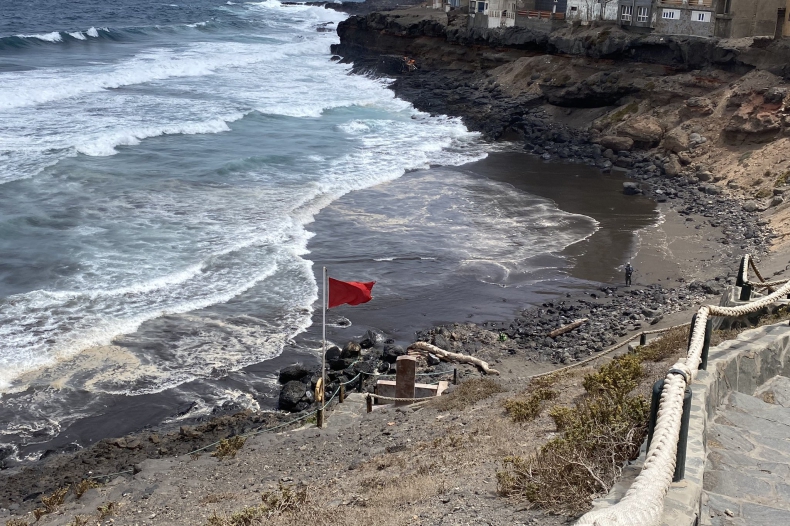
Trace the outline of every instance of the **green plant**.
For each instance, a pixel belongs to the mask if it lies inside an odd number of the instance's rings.
[[[650,342],[646,346],[641,346],[636,350],[636,354],[644,361],[658,362],[662,361],[679,352],[686,350],[689,334],[690,327],[678,327],[662,334],[662,336]]]
[[[542,408],[543,402],[556,398],[557,392],[551,389],[540,387],[525,398],[520,398],[508,399],[503,402],[504,408],[514,422],[521,423],[531,421],[539,415]]]
[[[739,156],[738,161],[739,163],[743,163],[751,157],[753,152],[752,151],[748,151],[746,152],[745,152]]]
[[[786,185],[788,182],[788,177],[790,177],[790,170],[789,170],[778,176],[774,184],[775,187],[780,187]]]
[[[583,386],[587,392],[594,394],[607,393],[611,395],[623,397],[637,386],[639,381],[645,374],[640,357],[635,354],[627,354],[615,358],[610,362],[604,365],[597,371],[586,376],[583,381]]]
[[[755,197],[759,199],[769,197],[773,195],[772,189],[763,187],[764,188],[761,188],[756,192]]]
[[[211,455],[221,460],[227,458],[235,458],[236,455],[246,442],[246,437],[236,436],[230,438],[221,440],[213,454]]]

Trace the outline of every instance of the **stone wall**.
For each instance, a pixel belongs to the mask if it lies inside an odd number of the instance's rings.
[[[715,14],[712,8],[677,6],[657,7],[655,27],[655,33],[678,35],[686,35],[708,37],[714,36],[715,19]],[[664,19],[662,15],[665,9],[671,9],[679,12],[679,18],[674,20],[670,19]],[[696,21],[696,13],[707,13],[711,20],[707,22]]]

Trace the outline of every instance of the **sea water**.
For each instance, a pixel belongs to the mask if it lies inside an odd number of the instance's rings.
[[[265,2],[120,0],[90,0],[18,2],[3,0],[0,15],[0,424],[0,445],[21,458],[34,458],[41,452],[25,447],[63,434],[62,442],[85,446],[84,434],[67,435],[77,422],[92,426],[92,439],[164,420],[179,419],[170,400],[187,403],[201,391],[197,405],[204,413],[229,400],[238,406],[258,408],[261,394],[248,383],[211,381],[277,356],[310,326],[319,293],[309,249],[315,215],[346,194],[396,180],[409,171],[437,165],[454,166],[482,159],[490,148],[456,118],[423,114],[388,91],[387,80],[349,74],[349,66],[329,59],[337,24],[347,16],[330,9]],[[367,205],[370,242],[385,247],[371,258],[381,263],[406,258],[452,262],[438,271],[479,269],[479,280],[503,286],[514,269],[530,276],[529,258],[554,253],[596,231],[593,219],[562,212],[549,201],[530,196],[525,202],[510,185],[464,179],[457,173],[384,189]],[[107,424],[109,412],[122,412],[129,426]],[[395,280],[379,284],[380,294],[399,295]],[[335,241],[331,249],[340,260],[350,247]],[[173,396],[152,404],[150,395],[169,390]],[[202,384],[185,395],[185,385]],[[481,249],[488,243],[501,253]]]

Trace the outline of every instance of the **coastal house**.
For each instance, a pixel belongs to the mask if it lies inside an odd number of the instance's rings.
[[[488,28],[507,27],[511,27],[515,25],[516,13],[516,0],[489,0],[488,17]]]
[[[521,27],[528,27],[534,30],[549,32],[560,27],[565,23],[568,0],[518,0],[516,4],[515,25]]]
[[[578,20],[584,23],[594,20],[617,20],[618,4],[616,0],[567,0],[566,18],[569,20]]]
[[[435,9],[440,9],[448,12],[453,9],[468,9],[470,4],[470,0],[433,0],[432,7]]]
[[[787,21],[788,6],[786,0],[719,0],[715,12],[715,36],[725,38],[733,38],[756,37],[761,36],[778,38],[782,36],[790,36],[790,25]]]
[[[656,14],[654,28],[656,33],[675,35],[685,35],[710,37],[714,35],[716,21],[714,0],[657,0],[654,6],[654,10]]]
[[[617,18],[618,24],[622,27],[633,28],[641,30],[649,30],[653,27],[654,5],[654,0],[618,0],[617,7]]]

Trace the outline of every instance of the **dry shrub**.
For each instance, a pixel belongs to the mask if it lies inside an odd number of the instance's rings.
[[[771,404],[776,404],[775,394],[773,391],[769,391],[762,394],[761,397],[764,402]]]
[[[85,479],[80,482],[74,486],[74,490],[76,498],[79,499],[90,489],[99,487],[99,484],[92,479]]]
[[[113,515],[117,510],[118,504],[111,501],[101,506],[97,507],[97,510],[99,514],[99,519],[102,520],[107,517]]]
[[[87,526],[89,522],[90,518],[91,517],[87,516],[77,515],[69,525],[70,526]]]
[[[431,403],[440,411],[462,410],[471,405],[504,391],[501,385],[497,382],[488,378],[480,378],[467,380],[459,384],[450,394],[439,397]]]
[[[277,490],[265,492],[261,495],[262,503],[258,506],[248,507],[229,516],[221,517],[215,513],[208,519],[207,526],[252,526],[264,523],[265,519],[277,515],[292,513],[302,508],[308,502],[308,489],[307,485],[293,486],[288,486],[281,484]]]
[[[47,496],[41,498],[42,503],[43,503],[47,513],[52,513],[57,510],[58,507],[63,504],[65,497],[69,490],[69,487],[62,487],[55,491],[51,494]]]
[[[539,415],[542,409],[544,401],[552,400],[557,397],[557,392],[551,389],[540,387],[525,398],[515,398],[505,400],[503,404],[506,411],[510,416],[513,422],[520,423],[531,421]]]
[[[595,497],[608,492],[621,472],[624,462],[637,457],[640,446],[646,435],[649,405],[645,397],[629,395],[646,373],[638,355],[630,354],[616,358],[584,378],[583,385],[588,393],[572,407],[555,407],[549,412],[563,436],[549,441],[536,453],[528,457],[512,456],[504,458],[504,468],[497,473],[498,489],[501,495],[527,498],[534,506],[557,512],[577,513],[588,508]]]
[[[646,345],[638,348],[637,353],[644,361],[658,362],[663,361],[674,355],[679,351],[685,351],[687,347],[690,327],[679,327],[663,333],[662,337],[654,340]]]
[[[211,455],[221,460],[227,458],[235,458],[236,455],[246,442],[246,437],[235,436],[230,438],[221,440],[216,449]]]
[[[28,522],[26,520],[19,518],[11,518],[5,522],[5,526],[29,526]]]
[[[588,393],[594,394],[611,393],[617,395],[624,395],[635,389],[641,378],[645,375],[640,356],[636,354],[628,354],[617,357],[600,367],[598,371],[590,374],[585,377],[582,385]]]

